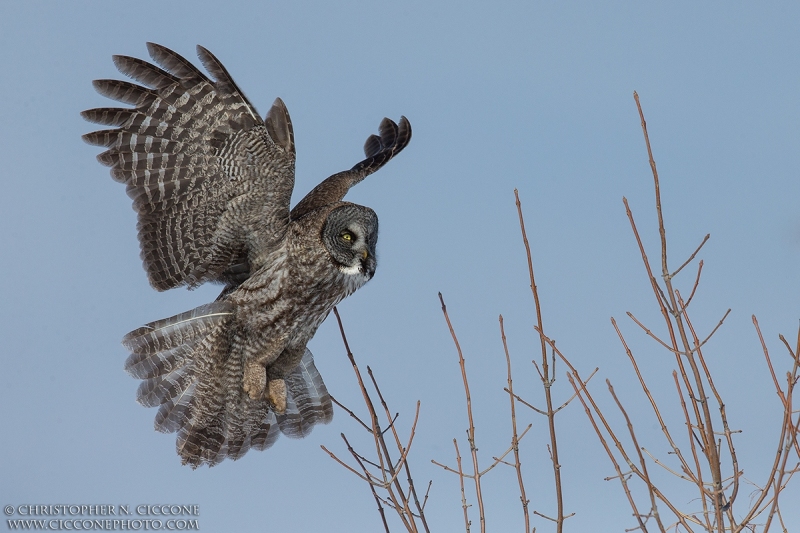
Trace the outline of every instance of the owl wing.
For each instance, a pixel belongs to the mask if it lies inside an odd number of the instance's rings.
[[[263,121],[221,63],[205,48],[197,46],[198,56],[213,80],[178,54],[162,46],[148,42],[149,54],[160,67],[128,56],[112,56],[118,70],[143,85],[113,80],[95,80],[94,87],[103,95],[134,107],[89,109],[81,115],[91,122],[116,127],[83,135],[85,142],[107,148],[97,159],[111,168],[112,178],[127,185],[127,192],[138,215],[138,232],[142,260],[152,286],[160,291],[182,285],[195,286],[207,281],[225,281],[229,267],[257,261],[257,257],[281,243],[290,220],[289,205],[294,182],[295,150],[291,120],[283,102],[278,98]]]
[[[313,210],[342,200],[350,188],[381,168],[391,159],[405,148],[411,139],[412,131],[409,121],[403,116],[400,120],[399,125],[387,118],[383,119],[379,127],[379,135],[371,135],[363,146],[366,158],[347,171],[340,172],[331,176],[319,184],[302,199],[291,211],[291,219],[297,219]]]

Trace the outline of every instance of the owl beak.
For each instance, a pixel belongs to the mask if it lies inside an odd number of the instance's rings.
[[[366,275],[367,279],[371,279],[373,277],[375,270],[375,266],[374,253],[370,254],[369,250],[366,249],[360,252],[361,258],[361,272]]]

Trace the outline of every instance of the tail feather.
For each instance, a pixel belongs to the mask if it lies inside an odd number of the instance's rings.
[[[189,464],[193,469],[203,464],[212,466],[222,461],[226,456],[225,440],[226,420],[225,390],[226,382],[220,368],[219,357],[214,357],[213,350],[209,350],[196,354],[194,365],[199,377],[193,396],[194,407],[178,431],[176,448],[183,464]]]
[[[192,355],[200,339],[197,341],[180,345],[170,349],[153,354],[143,353],[136,353],[131,355],[126,361],[125,366],[125,370],[132,376],[139,379],[149,379],[168,374],[177,370],[187,364],[189,359]]]
[[[177,432],[186,422],[190,418],[194,405],[194,394],[197,382],[195,380],[182,392],[162,404],[155,418],[155,429],[160,432],[167,433]]]
[[[252,448],[257,450],[262,451],[272,446],[277,440],[281,433],[275,417],[274,412],[270,411],[256,432],[251,436],[251,444]]]
[[[127,334],[122,341],[123,345],[134,354],[156,354],[184,344],[190,344],[204,337],[222,323],[230,319],[234,307],[228,302],[221,301],[203,305],[194,309],[169,318],[156,321],[141,327]]]
[[[221,429],[216,423],[203,427],[196,427],[190,424],[183,426],[178,432],[176,443],[176,449],[184,465],[189,464],[193,469],[205,463],[212,467],[225,459],[226,453],[222,450],[224,442]]]
[[[137,401],[142,405],[146,407],[155,407],[183,393],[196,378],[193,374],[191,366],[187,365],[182,367],[175,371],[165,375],[145,380],[140,385],[137,391]]]
[[[242,394],[238,402],[228,404],[225,415],[225,443],[226,453],[231,459],[236,460],[245,455],[251,445],[251,437],[259,428],[262,422],[270,412],[270,408],[265,400],[252,400],[247,394]]]
[[[302,438],[310,434],[315,424],[322,423],[327,424],[332,420],[333,412],[333,406],[327,389],[313,361],[313,354],[307,349],[299,364],[287,378],[287,408],[284,414],[277,415],[278,424],[282,433],[290,438]]]

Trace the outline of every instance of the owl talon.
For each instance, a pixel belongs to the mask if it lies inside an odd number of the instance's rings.
[[[271,379],[268,383],[268,400],[278,414],[282,414],[286,411],[287,401],[286,385],[285,380],[280,378],[278,379]]]
[[[243,390],[249,395],[251,399],[256,400],[262,399],[266,386],[266,371],[265,367],[257,363],[248,363],[245,367],[243,381]]]

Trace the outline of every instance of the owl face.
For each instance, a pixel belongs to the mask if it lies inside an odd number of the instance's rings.
[[[363,276],[366,282],[373,277],[377,266],[376,249],[378,230],[378,217],[372,209],[354,204],[346,204],[331,211],[325,222],[322,233],[322,240],[334,263],[341,272],[348,275]]]

